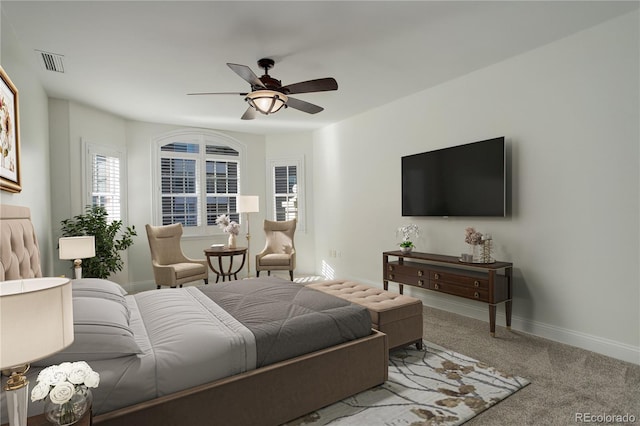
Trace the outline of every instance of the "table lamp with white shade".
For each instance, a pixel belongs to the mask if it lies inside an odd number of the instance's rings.
[[[59,258],[62,260],[74,260],[75,270],[75,279],[79,279],[82,278],[82,259],[91,258],[95,256],[95,236],[76,236],[74,237],[63,237],[59,239]]]
[[[66,278],[34,278],[30,279],[5,281],[0,286],[0,368],[3,372],[8,371],[11,375],[5,386],[9,424],[13,426],[26,426],[29,388],[29,382],[24,374],[28,370],[31,363],[56,353],[70,345],[74,339],[72,292],[71,281]]]
[[[247,265],[248,275],[251,275],[250,267],[251,263],[250,244],[250,226],[249,213],[259,212],[259,196],[251,195],[238,195],[237,198],[237,210],[239,214],[245,213],[247,218],[247,236],[246,234],[247,242],[247,256],[249,260]]]

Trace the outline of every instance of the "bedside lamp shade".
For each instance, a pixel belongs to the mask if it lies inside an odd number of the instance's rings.
[[[23,374],[27,371],[30,363],[58,352],[71,344],[74,340],[73,311],[71,281],[65,278],[35,278],[31,279],[4,281],[0,286],[0,369],[13,369],[12,374],[4,388],[7,392],[7,401],[10,425],[26,425],[29,383]]]
[[[90,258],[95,256],[95,236],[78,236],[76,237],[64,237],[59,239],[59,258],[63,260],[74,260],[75,268],[75,278],[79,280],[82,276],[82,267],[81,269],[82,259]]]

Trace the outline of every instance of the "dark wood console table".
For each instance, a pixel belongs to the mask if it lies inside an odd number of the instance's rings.
[[[461,262],[458,257],[435,254],[415,252],[405,253],[398,251],[383,252],[383,281],[384,289],[388,291],[388,281],[398,282],[400,295],[403,293],[403,284],[487,303],[489,307],[490,332],[495,338],[496,306],[499,303],[505,302],[506,325],[507,329],[511,329],[512,297],[512,263],[499,261],[491,263],[469,263]],[[395,261],[390,261],[388,257],[397,257]],[[504,274],[498,274],[502,269]]]

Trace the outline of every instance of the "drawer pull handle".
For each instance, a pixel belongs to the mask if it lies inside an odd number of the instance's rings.
[[[477,281],[474,281],[474,287],[479,287],[480,284],[479,281],[475,280]]]
[[[422,287],[424,285],[424,281],[422,280],[418,280],[418,285]]]
[[[434,286],[434,287],[436,290],[440,288],[438,283],[437,282]]]
[[[474,295],[475,298],[479,298],[480,297],[479,292],[475,292]]]
[[[440,278],[439,274],[437,273],[434,274],[434,279],[436,279],[436,280]]]
[[[417,273],[419,277],[422,277],[424,273],[423,272],[422,270],[418,270],[418,273]]]
[[[389,279],[393,280],[394,278],[394,274],[389,274]]]
[[[388,269],[389,271],[393,271],[394,267],[392,265],[388,265]]]

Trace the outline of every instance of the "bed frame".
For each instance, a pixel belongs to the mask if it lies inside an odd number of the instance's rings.
[[[372,330],[372,334],[366,337],[202,385],[93,417],[93,424],[103,426],[146,424],[177,425],[201,425],[222,424],[245,425],[279,425],[385,382],[388,376],[388,342],[385,334]],[[41,276],[41,270],[38,246],[28,207],[0,205],[1,242],[0,247],[0,281]]]

